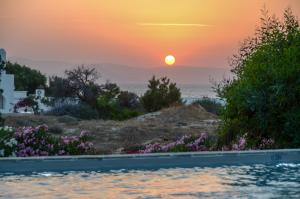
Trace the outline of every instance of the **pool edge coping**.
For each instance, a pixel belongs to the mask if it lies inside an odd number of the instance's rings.
[[[192,152],[184,152],[162,153],[158,153],[136,154],[120,154],[98,155],[81,155],[59,156],[42,156],[20,157],[0,157],[0,164],[2,160],[3,161],[12,161],[33,160],[59,160],[82,159],[117,159],[115,158],[124,159],[128,158],[159,157],[167,157],[194,156],[213,156],[231,154],[232,155],[236,154],[237,155],[256,154],[279,153],[297,152],[300,153],[300,148],[296,148],[298,149],[290,149],[256,150],[234,151],[214,151]]]

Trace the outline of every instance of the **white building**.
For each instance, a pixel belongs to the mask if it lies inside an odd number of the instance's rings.
[[[4,49],[0,49],[0,62],[6,62],[6,51]]]
[[[6,70],[2,70],[0,76],[0,112],[3,113],[13,113],[14,111],[14,105],[21,100],[27,97],[27,91],[15,91],[14,76],[13,74],[6,74]],[[37,89],[36,93],[36,97],[40,100],[38,100],[39,106],[41,103],[41,98],[45,97],[44,93],[45,93],[44,89]],[[0,49],[0,63],[5,63],[6,61],[6,53],[4,49]],[[48,108],[44,105],[42,106],[43,110],[47,109]]]
[[[14,75],[9,75],[4,71],[2,71],[1,74],[0,79],[1,77],[0,87],[1,91],[0,96],[0,112],[3,113],[9,113],[13,111],[14,93],[14,88],[15,90],[14,83]]]

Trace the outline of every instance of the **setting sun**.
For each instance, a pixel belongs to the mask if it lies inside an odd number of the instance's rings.
[[[171,66],[172,65],[175,63],[175,57],[172,55],[167,55],[165,58],[165,62],[166,64]]]

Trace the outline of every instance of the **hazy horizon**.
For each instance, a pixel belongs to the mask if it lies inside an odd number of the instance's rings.
[[[184,66],[178,66],[166,67],[158,66],[145,68],[141,68],[133,66],[117,64],[107,63],[80,63],[80,64],[57,61],[51,61],[33,60],[22,58],[9,57],[8,60],[12,62],[17,62],[17,63],[29,66],[40,71],[48,76],[56,75],[63,76],[65,70],[70,69],[82,64],[86,64],[86,66],[95,67],[101,75],[100,82],[104,82],[108,80],[112,82],[125,85],[128,84],[147,84],[147,81],[154,75],[159,77],[166,76],[179,84],[190,84],[209,85],[211,84],[210,79],[219,80],[226,76],[227,78],[229,75],[229,68],[215,67],[206,67]],[[53,70],[54,67],[57,70]]]

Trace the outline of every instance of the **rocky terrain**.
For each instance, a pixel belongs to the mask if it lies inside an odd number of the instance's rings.
[[[209,134],[213,134],[217,128],[220,121],[219,121],[217,116],[207,112],[200,105],[190,105],[188,106],[177,106],[161,110],[162,111],[147,114],[125,121],[84,120],[78,120],[75,118],[68,116],[54,117],[56,116],[30,115],[8,115],[6,118],[5,125],[16,127],[25,126],[34,126],[44,124],[48,125],[51,133],[59,135],[75,135],[79,134],[81,130],[89,130],[94,138],[93,142],[97,150],[101,153],[120,153],[123,149],[137,146],[153,142],[168,142],[174,140],[180,136],[187,134],[199,135],[202,132],[208,132]]]

